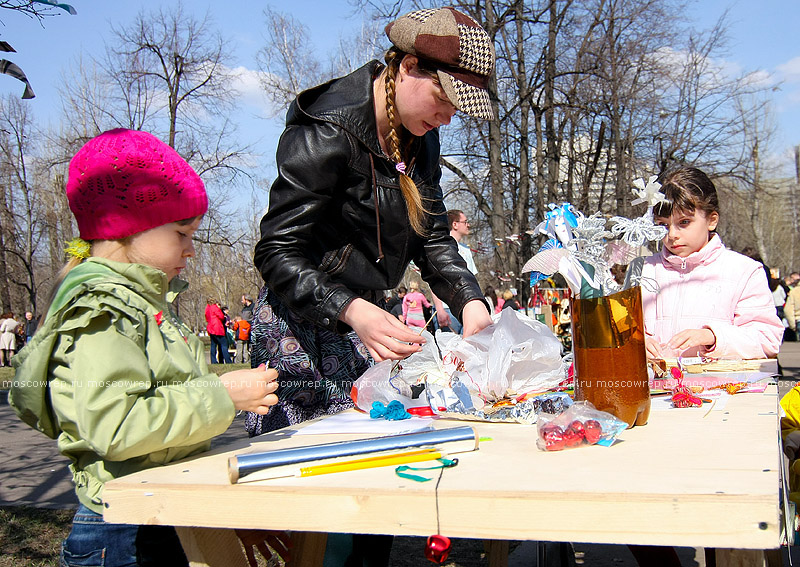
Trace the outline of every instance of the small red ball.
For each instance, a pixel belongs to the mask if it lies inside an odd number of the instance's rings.
[[[548,451],[558,451],[564,449],[566,445],[566,442],[564,434],[559,427],[557,430],[548,431],[543,438],[545,442],[545,449]]]
[[[563,432],[561,428],[556,424],[551,422],[542,426],[539,431],[540,436],[542,439],[546,439],[547,435],[553,433],[562,434]]]
[[[602,434],[602,428],[600,424],[597,420],[587,420],[584,424],[585,434],[585,438],[588,444],[596,444],[599,440]]]
[[[445,563],[451,548],[451,542],[449,538],[440,534],[428,536],[425,551],[425,557],[432,562],[439,564]]]
[[[570,423],[569,428],[581,439],[585,438],[585,429],[584,424],[578,420],[574,420]]]

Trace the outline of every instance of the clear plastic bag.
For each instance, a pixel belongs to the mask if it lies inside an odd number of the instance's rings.
[[[392,401],[399,401],[406,409],[428,405],[427,397],[424,393],[426,381],[432,381],[438,383],[448,383],[448,377],[443,373],[441,360],[436,342],[430,333],[423,331],[422,336],[427,340],[420,351],[400,361],[385,360],[370,368],[356,380],[351,391],[351,396],[359,409],[369,412],[376,401],[387,405]]]
[[[421,351],[399,361],[384,361],[372,367],[354,382],[351,395],[359,409],[369,411],[375,401],[385,404],[397,400],[407,409],[430,405],[436,414],[470,414],[470,419],[513,420],[502,412],[493,414],[483,408],[504,399],[518,400],[523,394],[548,391],[565,380],[568,364],[562,361],[560,340],[544,325],[509,308],[493,317],[494,324],[466,339],[454,333],[437,331],[435,340],[427,331],[421,334],[427,341]],[[530,422],[536,418],[535,404],[528,404],[530,408],[523,417]],[[516,409],[519,414],[527,407],[523,404]]]
[[[560,415],[540,414],[537,423],[537,446],[540,450],[549,451],[556,451],[594,444],[611,445],[621,432],[628,428],[628,424],[607,412],[599,411],[590,402],[576,402]]]
[[[470,391],[487,401],[493,401],[523,393],[543,391],[554,388],[565,379],[567,367],[562,361],[560,341],[546,325],[511,309],[507,309],[493,316],[493,325],[470,337],[464,338],[459,335],[437,331],[437,339],[442,355],[443,370],[452,379],[457,378],[467,386]]]

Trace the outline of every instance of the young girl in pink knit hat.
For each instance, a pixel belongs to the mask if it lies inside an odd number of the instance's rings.
[[[209,204],[202,180],[172,148],[146,132],[117,129],[101,134],[84,145],[70,162],[66,193],[82,239],[70,245],[73,257],[64,269],[41,327],[14,361],[16,376],[9,398],[21,419],[58,441],[59,450],[68,457],[80,504],[71,532],[62,547],[62,565],[188,565],[173,527],[110,524],[103,521],[103,488],[107,481],[147,468],[163,465],[208,449],[211,438],[226,431],[238,409],[265,415],[276,402],[276,372],[262,367],[231,372],[219,377],[209,372],[201,342],[172,311],[171,302],[187,285],[177,277],[195,252],[192,239]]]

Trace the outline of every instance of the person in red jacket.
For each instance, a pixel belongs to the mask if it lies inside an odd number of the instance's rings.
[[[211,339],[210,352],[210,363],[215,364],[232,363],[228,350],[227,345],[226,331],[224,323],[224,315],[217,301],[210,298],[207,303],[205,311],[205,318],[207,322],[207,331]]]

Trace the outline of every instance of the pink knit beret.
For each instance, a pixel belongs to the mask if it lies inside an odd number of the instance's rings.
[[[119,239],[166,224],[203,215],[208,209],[208,199],[202,180],[186,161],[172,148],[149,133],[123,129],[115,129],[103,133],[88,141],[76,154],[70,162],[66,192],[70,208],[77,220],[81,238],[88,240],[102,239],[106,240]]]

